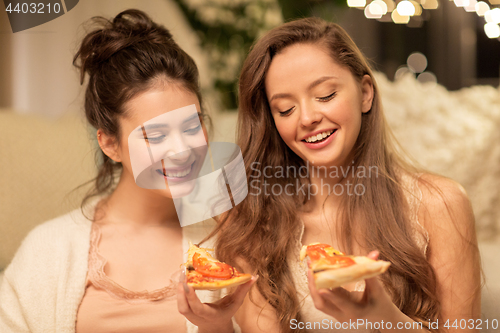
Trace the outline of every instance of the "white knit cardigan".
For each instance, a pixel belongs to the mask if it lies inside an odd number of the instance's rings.
[[[80,210],[76,210],[70,213],[40,225],[30,232],[23,242],[12,261],[5,271],[0,286],[0,332],[5,333],[16,332],[46,333],[48,332],[75,333],[77,313],[79,306],[84,295],[90,243],[91,222],[84,216]],[[183,228],[183,251],[187,252],[189,239],[194,243],[201,241],[213,225],[213,219],[188,226]],[[212,301],[213,294],[196,292],[202,301]],[[189,333],[198,331],[196,327],[186,320],[187,329]],[[235,332],[240,330],[235,323]]]

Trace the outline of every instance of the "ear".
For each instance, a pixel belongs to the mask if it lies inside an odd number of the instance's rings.
[[[98,129],[97,133],[97,137],[98,143],[100,147],[104,154],[108,156],[111,159],[116,162],[121,162],[121,157],[118,151],[118,143],[115,137],[110,135],[107,135],[102,129]]]
[[[364,75],[361,81],[362,103],[362,113],[366,113],[370,111],[371,110],[374,96],[374,89],[373,82],[371,76],[367,75]]]

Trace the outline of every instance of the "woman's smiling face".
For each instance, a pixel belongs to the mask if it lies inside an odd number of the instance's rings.
[[[207,140],[206,131],[201,122],[199,101],[195,94],[177,84],[165,83],[141,93],[125,103],[126,115],[120,121],[122,136],[119,149],[123,166],[123,172],[134,178],[137,185],[143,188],[152,189],[166,189],[165,194],[169,197],[181,197],[189,194],[193,189],[197,177],[205,158],[207,147]]]
[[[348,68],[340,65],[334,61],[327,48],[318,44],[306,43],[298,43],[287,47],[273,57],[265,81],[266,92],[272,115],[279,133],[281,137],[291,150],[304,160],[315,166],[324,166],[345,165],[351,157],[352,152],[360,131],[362,114],[370,111],[373,98],[373,85],[370,76],[365,75],[359,83]]]

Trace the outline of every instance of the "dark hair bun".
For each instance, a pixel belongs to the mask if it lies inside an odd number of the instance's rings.
[[[175,44],[171,34],[168,30],[152,21],[150,17],[142,11],[134,9],[130,9],[119,13],[112,21],[102,17],[92,17],[91,22],[102,27],[89,33],[83,40],[79,49],[74,58],[73,64],[80,69],[80,78],[82,84],[86,73],[92,75],[104,63],[115,54],[131,46],[144,42],[162,44]]]
[[[85,115],[90,125],[116,138],[121,138],[120,120],[126,113],[125,103],[138,94],[154,87],[156,81],[161,80],[168,85],[179,85],[197,96],[201,106],[202,104],[198,75],[198,70],[193,59],[176,44],[170,32],[163,26],[155,23],[145,13],[133,9],[120,12],[112,21],[98,16],[90,20],[94,28],[84,38],[73,60],[73,64],[80,70],[80,81],[84,82],[85,74],[90,75],[85,94]],[[102,159],[95,182],[95,187],[84,200],[83,205],[91,197],[108,193],[114,185],[116,173],[121,167],[121,163],[115,163],[104,153],[100,152]],[[139,109],[133,112],[143,112]],[[203,114],[203,109],[199,111]]]

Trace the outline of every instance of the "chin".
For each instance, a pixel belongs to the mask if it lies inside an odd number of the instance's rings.
[[[169,185],[169,187],[167,190],[169,193],[171,198],[179,198],[187,196],[193,192],[196,183],[196,179],[188,181],[187,181],[180,184],[173,185]]]
[[[302,155],[301,157],[304,162],[305,163],[315,167],[324,167],[339,166],[344,164],[347,158],[340,156],[335,152],[323,152],[315,156],[308,155]]]

